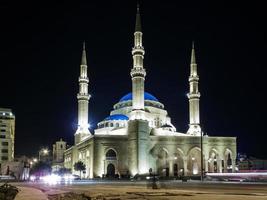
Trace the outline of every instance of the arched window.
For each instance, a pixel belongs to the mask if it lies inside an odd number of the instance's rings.
[[[113,127],[113,123],[110,123],[110,127]]]
[[[106,160],[116,160],[117,158],[116,159],[117,156],[115,151],[111,149],[109,149],[106,154]]]
[[[116,123],[116,127],[119,127],[119,123]]]

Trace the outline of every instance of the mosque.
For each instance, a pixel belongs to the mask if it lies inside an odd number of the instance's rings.
[[[189,103],[189,127],[187,133],[182,133],[177,131],[162,103],[153,95],[145,91],[145,83],[146,71],[143,65],[145,51],[142,42],[142,37],[141,20],[139,8],[137,10],[134,37],[134,47],[132,48],[133,64],[130,74],[132,82],[132,92],[131,92],[120,98],[119,102],[114,105],[110,115],[98,123],[98,126],[93,133],[89,131],[88,115],[90,95],[88,91],[89,80],[87,74],[87,65],[85,45],[84,43],[80,68],[78,102],[78,127],[75,133],[75,144],[64,152],[64,166],[71,169],[75,174],[74,163],[81,161],[85,164],[86,168],[83,174],[84,178],[123,176],[129,175],[133,176],[138,175],[144,175],[150,172],[156,173],[164,177],[174,177],[182,175],[189,176],[200,176],[201,170],[207,172],[235,172],[236,148],[236,137],[218,137],[203,135],[200,122],[200,112],[199,107],[200,93],[198,89],[198,85],[199,77],[197,73],[197,66],[194,45],[192,47],[189,81],[189,91],[188,95]]]

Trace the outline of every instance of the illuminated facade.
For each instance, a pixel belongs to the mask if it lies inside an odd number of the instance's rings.
[[[53,148],[52,155],[53,156],[52,161],[52,169],[53,171],[57,171],[64,166],[64,153],[66,149],[66,142],[61,139],[60,140],[55,142],[55,144],[53,144]]]
[[[0,166],[2,162],[13,161],[14,157],[14,150],[15,130],[15,117],[11,109],[4,108],[0,108]]]
[[[85,43],[83,43],[83,50],[80,68],[79,87],[79,93],[77,94],[78,104],[78,128],[75,134],[75,144],[76,144],[89,137],[91,134],[89,130],[88,115],[88,105],[90,97],[88,93],[88,86],[89,80],[87,76],[87,63],[86,56]]]
[[[55,162],[59,163],[64,161],[64,152],[66,149],[66,142],[61,139],[54,144],[53,145],[53,153],[52,151],[53,157],[53,162]]]
[[[191,66],[189,81],[190,88],[188,93],[189,103],[189,128],[187,133],[177,132],[163,104],[153,95],[145,91],[145,81],[146,73],[143,63],[145,51],[142,42],[141,18],[138,7],[137,11],[134,38],[134,46],[132,50],[133,60],[133,66],[130,73],[132,80],[132,91],[124,96],[114,105],[110,115],[98,123],[98,128],[94,130],[94,135],[88,131],[88,101],[90,96],[88,93],[88,82],[87,73],[83,70],[87,70],[85,48],[83,49],[81,69],[80,92],[78,95],[78,129],[75,135],[75,145],[65,151],[65,167],[73,169],[74,162],[81,161],[86,165],[86,170],[83,176],[89,178],[107,176],[122,175],[127,175],[148,174],[150,169],[162,176],[200,175],[201,171],[201,133],[199,110],[199,104],[200,94],[198,88],[198,84],[199,78],[197,74],[197,68],[194,45],[192,49]],[[217,137],[203,136],[203,167],[204,171],[215,172],[224,172],[235,171],[236,145],[236,137]],[[77,137],[80,133],[82,137]]]

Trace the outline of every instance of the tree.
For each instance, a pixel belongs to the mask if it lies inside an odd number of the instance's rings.
[[[75,170],[80,172],[80,178],[81,176],[81,172],[85,170],[86,170],[86,165],[81,161],[79,161],[74,164],[74,168]]]

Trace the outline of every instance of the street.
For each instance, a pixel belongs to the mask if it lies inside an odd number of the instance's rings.
[[[83,180],[81,181],[77,181],[67,184],[48,185],[41,183],[20,183],[15,185],[22,186],[32,187],[40,189],[49,196],[67,192],[82,193],[94,198],[119,199],[191,199],[195,200],[202,199],[241,199],[239,200],[262,199],[267,200],[267,183],[250,183],[228,182],[206,182],[202,183],[197,181],[186,182],[174,181],[162,181],[157,185],[161,188],[152,190],[147,181],[109,181]]]

